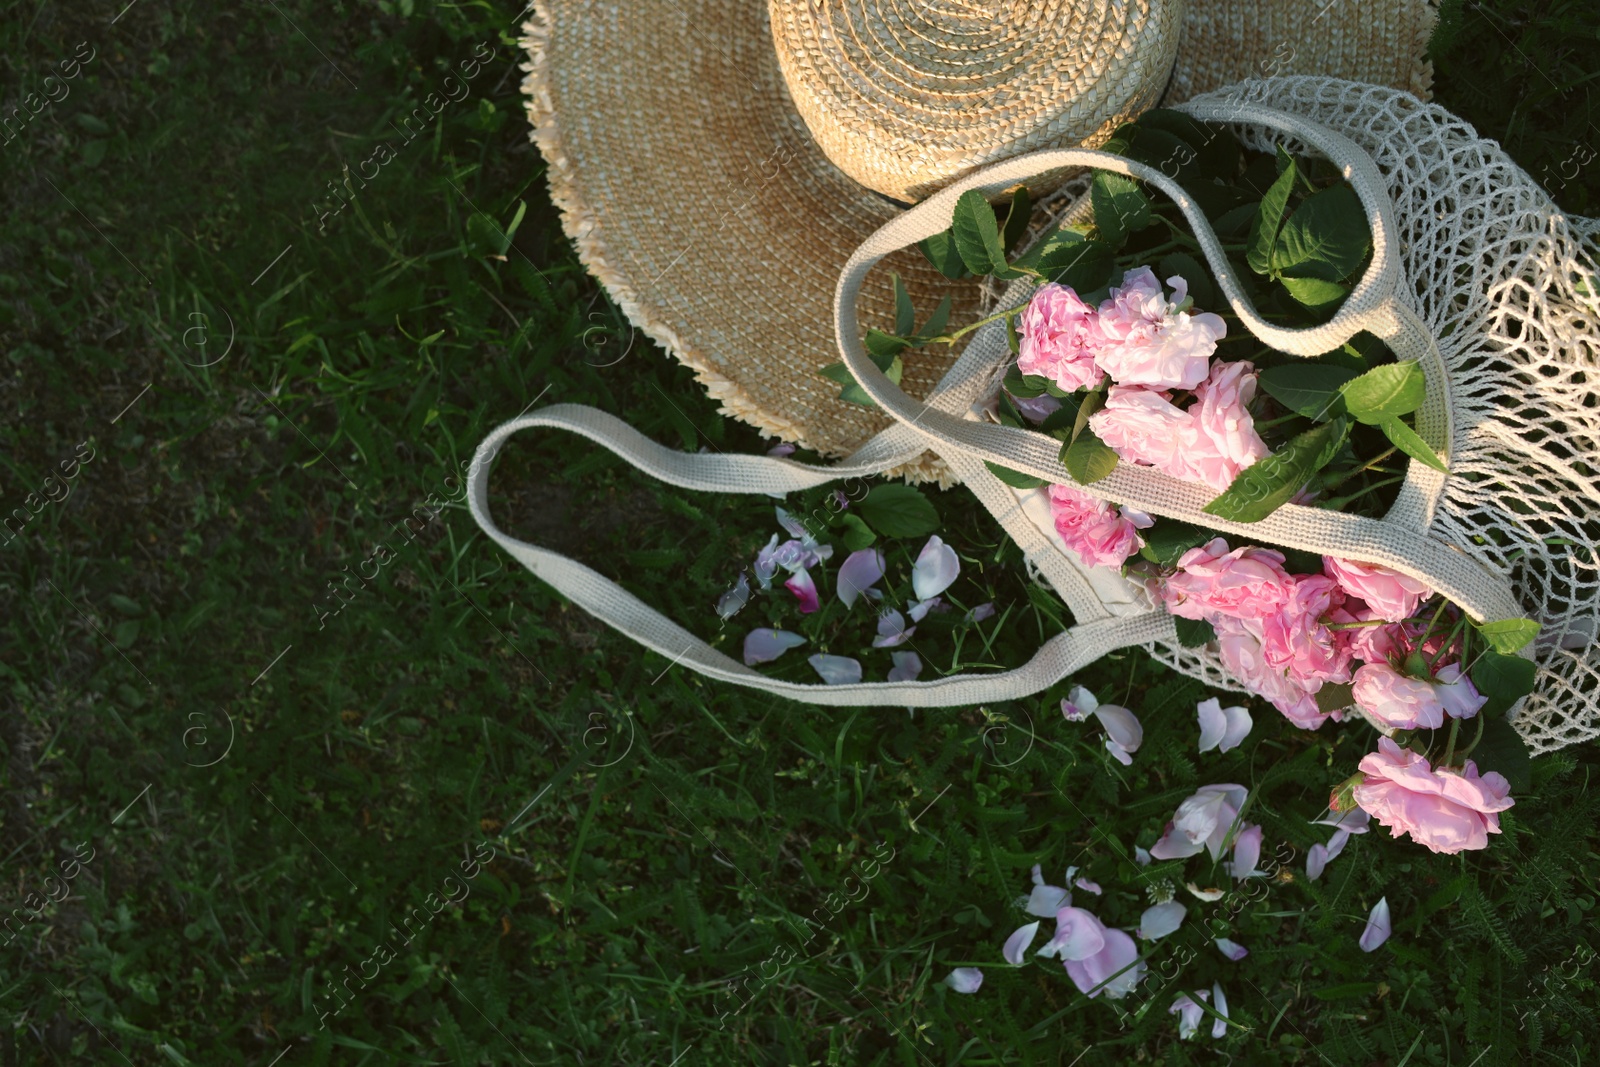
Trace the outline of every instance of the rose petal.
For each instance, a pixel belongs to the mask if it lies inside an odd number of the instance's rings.
[[[1002,950],[1003,959],[1015,966],[1021,966],[1025,961],[1025,953],[1035,939],[1040,923],[1035,921],[1018,928],[1007,938]]]
[[[859,683],[862,678],[862,669],[860,663],[853,658],[821,654],[810,656],[808,661],[825,683],[830,685]]]
[[[785,587],[799,600],[799,610],[802,615],[816,612],[820,606],[818,592],[815,585],[806,569],[799,569],[784,583]]]
[[[1216,938],[1214,942],[1223,955],[1232,961],[1236,962],[1248,955],[1248,950],[1243,946],[1227,938]]]
[[[873,647],[880,648],[898,646],[915,633],[915,626],[908,627],[905,617],[898,610],[888,609],[880,615],[877,628],[878,636],[872,642]]]
[[[715,609],[720,618],[727,620],[740,611],[747,605],[752,593],[746,574],[741,572],[734,586],[722,594],[717,601]]]
[[[1352,834],[1360,834],[1368,832],[1370,816],[1368,812],[1358,807],[1354,807],[1342,813],[1331,814],[1331,817],[1312,821],[1312,825],[1325,825],[1348,831]]]
[[[761,549],[755,560],[753,568],[759,583],[762,589],[769,589],[773,577],[778,569],[777,552],[779,539],[777,534],[773,534],[766,546]]]
[[[1081,686],[1075,686],[1068,694],[1063,704],[1064,713],[1068,704],[1077,709],[1077,716],[1069,715],[1074,721],[1094,712],[1099,708],[1099,702],[1092,692]]]
[[[1373,952],[1391,937],[1392,927],[1389,906],[1385,895],[1373,908],[1358,942],[1360,947],[1365,952]]]
[[[1326,846],[1320,843],[1313,843],[1307,851],[1306,870],[1308,880],[1315,881],[1320,878],[1330,857]]]
[[[786,442],[781,442],[768,450],[766,454],[771,457],[780,458],[785,458],[793,455],[797,449],[794,444]]]
[[[1176,901],[1170,901],[1165,903],[1154,905],[1143,912],[1138,929],[1138,937],[1147,940],[1155,940],[1175,932],[1181,924],[1188,910],[1185,905]]]
[[[1083,878],[1078,878],[1073,883],[1076,887],[1090,893],[1097,895],[1102,895],[1104,890],[1096,883]]]
[[[776,519],[781,527],[792,537],[798,539],[804,539],[807,534],[805,527],[791,516],[782,506],[775,508]]]
[[[1092,957],[1105,947],[1110,931],[1092,914],[1084,910],[1068,906],[1057,911],[1057,930],[1055,936],[1039,951],[1040,955],[1055,956],[1067,961],[1080,961]]]
[[[1227,1026],[1226,1018],[1228,1010],[1227,1001],[1218,983],[1214,983],[1212,990],[1212,1003],[1214,1010],[1224,1018],[1214,1020],[1211,1035],[1213,1039],[1218,1039],[1224,1036]]]
[[[955,552],[935,534],[926,543],[913,566],[913,587],[918,600],[927,600],[941,593],[951,585],[959,574],[959,562]]]
[[[887,680],[891,682],[902,682],[915,681],[922,671],[922,663],[917,653],[910,651],[891,653],[894,666],[889,672]]]
[[[1327,846],[1327,859],[1330,861],[1338,856],[1343,850],[1350,837],[1350,831],[1341,829],[1335,832],[1330,839]]]
[[[800,635],[785,631],[768,628],[758,628],[750,632],[746,637],[743,648],[744,663],[749,666],[774,660],[790,649],[805,643],[807,639]]]
[[[1134,713],[1123,707],[1115,705],[1101,705],[1094,712],[1113,742],[1124,751],[1130,753],[1137,751],[1142,743],[1143,734],[1141,725]]]
[[[864,549],[852,553],[840,566],[836,581],[836,591],[839,598],[848,607],[853,606],[858,596],[867,591],[883,577],[885,565],[883,551],[876,549]]]
[[[978,623],[986,620],[996,614],[995,605],[990,601],[970,609],[966,614],[965,621],[971,623]]]
[[[912,622],[919,622],[932,610],[940,608],[941,597],[934,597],[926,600],[913,601],[908,604],[907,613]]]
[[[1136,863],[1141,866],[1147,866],[1151,863],[1152,859],[1149,851],[1135,844],[1134,851]]]
[[[980,969],[971,967],[954,968],[945,980],[945,984],[954,991],[958,993],[969,994],[977,992],[983,983],[983,975]]]
[[[1236,878],[1241,880],[1264,875],[1256,866],[1260,857],[1263,840],[1263,828],[1259,825],[1245,825],[1235,837],[1232,862],[1226,865],[1230,873]]]
[[[1200,732],[1198,752],[1204,753],[1216,748],[1221,742],[1226,732],[1227,721],[1217,698],[1211,698],[1197,704],[1197,716]]]
[[[1225,896],[1225,891],[1213,888],[1201,889],[1193,882],[1187,882],[1186,889],[1202,901],[1213,902]]]
[[[1179,1040],[1190,1040],[1197,1034],[1199,1024],[1204,1016],[1203,1010],[1189,994],[1179,994],[1169,1009],[1169,1014],[1179,1013]],[[1202,1001],[1208,999],[1208,991],[1198,991],[1195,995]]]
[[[1239,705],[1222,709],[1227,721],[1227,728],[1221,743],[1218,748],[1218,753],[1225,753],[1239,746],[1252,729],[1253,721],[1247,709]]]
[[[1046,885],[1041,882],[1035,885],[1029,896],[1025,909],[1028,914],[1044,918],[1055,918],[1061,909],[1070,905],[1070,894],[1068,890],[1056,886]]]

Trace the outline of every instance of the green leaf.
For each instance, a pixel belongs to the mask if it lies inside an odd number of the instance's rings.
[[[1013,191],[1007,216],[1002,231],[1003,247],[1008,254],[1015,249],[1026,233],[1031,212],[1031,200],[1026,186],[1020,186]]]
[[[1194,257],[1181,251],[1165,255],[1158,263],[1158,276],[1163,282],[1173,276],[1182,276],[1187,283],[1188,294],[1197,309],[1203,310],[1214,306],[1215,296],[1209,273]]]
[[[957,252],[968,270],[979,276],[1001,273],[1008,271],[1004,247],[992,207],[980,190],[968,190],[959,197],[953,216],[952,227]]]
[[[1344,418],[1340,417],[1314,427],[1290,440],[1283,447],[1240,472],[1229,488],[1202,509],[1206,513],[1237,522],[1257,522],[1269,515],[1298,492],[1314,474],[1329,462],[1343,444],[1350,428]]]
[[[81,158],[84,166],[90,168],[97,167],[104,159],[107,151],[108,143],[105,139],[92,139],[84,143],[81,152]]]
[[[1009,394],[1002,391],[997,398],[997,407],[996,414],[1001,424],[1022,429],[1029,428],[1030,424],[1025,419]]]
[[[1345,384],[1341,389],[1348,412],[1359,421],[1374,425],[1381,424],[1385,419],[1410,413],[1420,407],[1425,397],[1426,386],[1424,372],[1414,360],[1378,366]]]
[[[859,516],[845,511],[838,516],[838,524],[844,527],[842,539],[847,550],[853,552],[870,547],[877,539],[876,535]]]
[[[1070,254],[1063,254],[1053,258],[1050,265],[1041,269],[1049,281],[1069,287],[1081,294],[1089,293],[1104,286],[1108,283],[1115,266],[1115,257],[1111,248],[1100,240],[1087,240],[1076,246]]]
[[[1371,248],[1371,229],[1362,206],[1353,189],[1348,184],[1342,183],[1321,190],[1307,197],[1284,224],[1272,247],[1271,272],[1282,276],[1335,282],[1346,278],[1360,267]]]
[[[1003,381],[1004,390],[1015,397],[1032,399],[1044,394],[1046,379],[1037,375],[1023,375],[1013,363]]]
[[[918,490],[911,486],[902,484],[883,484],[874,488],[854,507],[864,521],[879,534],[888,537],[917,537],[931,534],[939,528],[940,518],[933,504]]]
[[[1325,682],[1314,696],[1319,711],[1326,714],[1342,711],[1354,705],[1353,686],[1347,683],[1339,684]]]
[[[1091,428],[1084,426],[1062,452],[1062,460],[1072,478],[1080,485],[1088,485],[1107,477],[1115,468],[1118,458],[1116,453],[1101,441]]]
[[[931,338],[943,335],[948,323],[952,308],[952,301],[951,296],[947,294],[941,298],[935,309],[918,333],[917,340],[918,344],[925,343]]]
[[[874,357],[893,357],[911,346],[905,338],[884,333],[875,328],[869,328],[864,338],[864,346],[869,354]]]
[[[1506,655],[1513,655],[1533,640],[1540,631],[1540,624],[1524,617],[1486,622],[1475,627],[1478,632],[1494,651]]]
[[[1116,251],[1125,244],[1128,234],[1139,230],[1150,224],[1152,216],[1150,200],[1134,181],[1122,175],[1097,170],[1092,180],[1091,199],[1096,226],[1101,240]]]
[[[1238,140],[1224,127],[1207,125],[1182,112],[1159,108],[1144,112],[1136,121],[1137,127],[1162,130],[1178,137],[1197,152],[1191,166],[1192,172],[1205,179],[1217,178],[1229,183],[1236,177],[1241,157],[1241,150]]]
[[[1349,287],[1343,283],[1323,280],[1318,278],[1301,278],[1285,276],[1278,279],[1295,301],[1311,311],[1324,311],[1339,303],[1348,295]]]
[[[1247,233],[1251,224],[1259,215],[1260,205],[1258,201],[1250,201],[1229,209],[1212,220],[1213,229],[1219,238],[1227,239],[1239,236],[1243,233]]]
[[[1203,619],[1197,620],[1174,616],[1174,623],[1180,645],[1186,648],[1200,647],[1216,639],[1215,630],[1211,623]]]
[[[1033,489],[1052,484],[1047,480],[997,465],[988,461],[984,461],[986,467],[1003,483],[1014,488],[1023,489]]]
[[[1479,714],[1494,716],[1503,714],[1520,699],[1533,691],[1537,671],[1533,662],[1516,656],[1506,655],[1487,649],[1475,659],[1469,673],[1473,686],[1489,701]]]
[[[1290,411],[1321,421],[1344,414],[1344,404],[1340,388],[1358,376],[1345,368],[1310,362],[1295,362],[1268,368],[1261,372],[1258,380],[1262,389]]]
[[[1076,434],[1083,397],[1076,393],[1060,399],[1061,407],[1049,414],[1037,428],[1039,432],[1047,434],[1068,443]]]
[[[859,384],[843,362],[823,366],[817,373],[822,376],[839,384],[842,388],[837,398],[847,402],[876,409],[877,405]]]
[[[1378,425],[1394,445],[1407,455],[1443,473],[1448,473],[1448,468],[1436,453],[1412,428],[1396,416],[1381,421]]]
[[[1514,727],[1499,716],[1485,721],[1482,736],[1470,755],[1481,774],[1490,771],[1498,772],[1506,778],[1514,795],[1525,792],[1531,785],[1531,756],[1526,744]]]
[[[915,326],[915,315],[912,301],[901,277],[896,273],[891,273],[896,307],[896,316],[895,333],[902,337],[908,337],[913,333]]]
[[[957,250],[953,234],[949,229],[918,242],[918,247],[926,259],[947,278],[955,280],[971,276]]]
[[[1258,274],[1268,274],[1271,268],[1272,254],[1287,205],[1297,177],[1297,167],[1280,146],[1278,150],[1280,161],[1280,174],[1263,197],[1250,236],[1246,259],[1250,268]]]
[[[1142,557],[1163,567],[1176,566],[1177,560],[1186,552],[1207,542],[1216,536],[1215,532],[1198,526],[1162,517],[1149,529],[1141,531],[1140,535],[1145,543],[1139,552]]]

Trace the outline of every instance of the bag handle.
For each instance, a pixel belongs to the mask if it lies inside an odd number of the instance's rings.
[[[813,704],[837,706],[962,706],[1024,697],[1036,693],[1117,648],[1172,637],[1174,624],[1163,611],[1122,618],[1103,618],[1079,624],[1045,642],[1027,664],[1013,670],[983,675],[960,674],[923,682],[867,682],[837,685],[796,683],[770,678],[726,656],[584,564],[509,536],[499,529],[488,512],[487,485],[489,471],[503,441],[520,430],[536,427],[561,428],[589,438],[638,468],[679,487],[715,492],[782,493],[824,484],[846,473],[877,473],[872,460],[848,460],[836,467],[814,467],[791,460],[760,456],[681,453],[661,446],[606,412],[578,405],[557,404],[507,422],[492,432],[476,449],[467,477],[469,510],[477,523],[494,541],[556,591],[633,640],[709,677]],[[893,452],[896,441],[906,439],[902,431],[876,447],[878,452]],[[924,451],[919,441],[912,455]]]
[[[1077,485],[1059,461],[1054,441],[1020,428],[965,421],[910,398],[868,359],[862,345],[856,305],[865,276],[885,256],[947,228],[960,194],[973,188],[992,195],[1039,173],[1067,167],[1095,166],[1148,181],[1172,197],[1189,221],[1236,314],[1264,344],[1295,354],[1313,355],[1335,348],[1364,328],[1384,335],[1398,329],[1395,294],[1399,279],[1393,213],[1376,164],[1349,139],[1333,131],[1254,105],[1201,108],[1200,112],[1284,129],[1339,161],[1373,223],[1374,258],[1342,308],[1328,323],[1301,331],[1277,327],[1263,321],[1244,296],[1210,225],[1180,186],[1158,170],[1105,152],[1082,149],[1047,150],[1017,157],[969,175],[884,225],[864,242],[845,264],[835,295],[835,329],[842,357],[859,384],[880,407],[922,435],[941,456],[962,453],[1056,483]],[[1214,497],[1208,487],[1184,482],[1154,470],[1120,462],[1112,474],[1084,491],[1152,513],[1309,551],[1382,564],[1429,583],[1479,621],[1521,614],[1507,584],[1472,558],[1405,525],[1287,503],[1259,522],[1243,523],[1210,516],[1201,510]]]

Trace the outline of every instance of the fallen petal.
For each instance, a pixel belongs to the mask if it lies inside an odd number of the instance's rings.
[[[1074,885],[1078,888],[1096,895],[1102,895],[1104,890],[1096,883],[1083,878],[1079,878],[1074,881]]]
[[[1070,905],[1070,894],[1067,889],[1041,883],[1035,885],[1029,896],[1025,909],[1028,914],[1044,918],[1054,918],[1063,907]]]
[[[852,606],[859,595],[866,592],[882,578],[885,572],[884,554],[879,549],[863,549],[853,553],[840,565],[836,582],[837,596],[848,606]]]
[[[894,666],[889,672],[887,680],[891,682],[902,682],[915,681],[922,671],[922,663],[917,653],[910,651],[891,653]]]
[[[808,661],[825,683],[830,685],[859,683],[862,678],[862,669],[860,663],[852,658],[821,654],[810,656]]]
[[[1392,931],[1390,909],[1385,895],[1373,908],[1359,941],[1360,948],[1365,952],[1373,952],[1388,940]]]
[[[1261,876],[1265,873],[1255,868],[1260,858],[1263,839],[1263,828],[1259,825],[1252,824],[1244,826],[1235,838],[1233,849],[1233,860],[1227,866],[1230,873],[1239,880]]]
[[[927,615],[929,611],[938,608],[942,600],[937,596],[926,600],[912,601],[908,606],[907,613],[913,622],[919,622]]]
[[[771,457],[780,458],[785,458],[794,454],[796,447],[793,443],[781,442],[768,450],[766,454]]]
[[[1216,697],[1200,702],[1197,706],[1197,716],[1200,732],[1198,752],[1204,753],[1216,748],[1221,742],[1226,732],[1227,720],[1220,706],[1220,702]]]
[[[769,589],[772,579],[778,568],[777,552],[779,540],[777,534],[773,534],[766,546],[761,549],[755,560],[753,570],[762,589]]]
[[[1021,966],[1025,961],[1025,953],[1035,940],[1040,924],[1038,920],[1018,928],[1007,938],[1002,950],[1003,959],[1015,966]]]
[[[1198,1004],[1189,994],[1180,994],[1169,1009],[1169,1014],[1179,1013],[1179,1040],[1188,1040],[1194,1037],[1205,1014]],[[1204,1001],[1208,996],[1207,991],[1199,991],[1194,995]]]
[[[1092,957],[1105,947],[1108,936],[1115,931],[1108,930],[1096,917],[1087,911],[1069,906],[1061,908],[1057,913],[1057,930],[1055,936],[1038,953],[1050,957],[1058,957],[1068,961],[1079,961]]]
[[[1239,746],[1252,729],[1253,720],[1246,708],[1237,706],[1221,709],[1227,721],[1226,731],[1218,749],[1218,753],[1225,753]]]
[[[1315,843],[1308,849],[1306,861],[1306,871],[1308,880],[1315,881],[1321,877],[1330,858],[1327,847],[1320,843]]]
[[[727,620],[744,608],[753,594],[745,573],[741,572],[734,586],[720,596],[715,607],[716,612],[722,620]]]
[[[1346,830],[1338,830],[1332,836],[1327,846],[1327,854],[1326,858],[1330,861],[1338,856],[1343,850],[1350,837],[1350,832]]]
[[[1137,717],[1129,709],[1116,705],[1101,705],[1094,712],[1109,736],[1120,748],[1129,753],[1137,751],[1143,740],[1142,727]]]
[[[1132,762],[1132,755],[1113,740],[1107,739],[1105,742],[1105,746],[1108,752],[1124,766],[1131,766]]]
[[[1186,889],[1199,899],[1206,902],[1213,902],[1225,896],[1225,891],[1213,888],[1201,889],[1193,882],[1187,882]]]
[[[816,612],[820,606],[818,592],[809,572],[802,568],[794,573],[785,583],[785,587],[799,600],[799,610],[802,615]]]
[[[774,508],[778,523],[792,538],[805,539],[807,532],[805,527],[791,516],[782,506]]]
[[[744,663],[749,666],[774,660],[790,649],[805,643],[807,639],[798,634],[769,628],[758,628],[750,632],[746,637],[743,648]]]
[[[1176,900],[1154,905],[1143,912],[1138,929],[1138,937],[1147,940],[1155,940],[1175,932],[1180,926],[1187,911],[1186,906]]]
[[[1148,850],[1136,845],[1134,851],[1136,863],[1141,866],[1148,866],[1152,860],[1151,855]]]
[[[983,983],[983,975],[980,969],[969,967],[963,968],[955,968],[945,980],[945,984],[954,991],[958,993],[969,994],[977,992]]]
[[[1097,710],[1100,705],[1094,694],[1082,686],[1075,686],[1068,694],[1062,705],[1064,714],[1072,721],[1078,721]]]
[[[1329,818],[1311,821],[1313,825],[1325,825],[1345,830],[1352,834],[1360,834],[1368,831],[1369,813],[1358,807],[1353,807],[1348,811],[1341,813],[1334,814]]]
[[[1231,961],[1237,962],[1248,955],[1248,950],[1243,946],[1227,938],[1216,938],[1214,942],[1223,955]]]
[[[941,593],[951,585],[959,574],[959,562],[955,552],[935,534],[925,544],[913,566],[913,589],[918,600],[927,600]]]
[[[1064,965],[1069,977],[1080,990],[1092,998],[1103,993],[1110,999],[1119,999],[1132,991],[1144,977],[1148,967],[1139,957],[1138,947],[1133,938],[1121,930],[1107,929],[1105,933],[1105,944],[1101,951],[1082,961],[1066,960]]]
[[[1227,1001],[1218,983],[1214,983],[1212,990],[1212,1005],[1217,1014],[1224,1017],[1214,1020],[1211,1035],[1213,1039],[1218,1039],[1224,1036],[1227,1026],[1226,1020],[1228,1011]]]
[[[995,605],[990,601],[970,609],[966,614],[965,621],[971,623],[978,623],[986,620],[996,614]]]
[[[898,610],[888,609],[880,615],[877,628],[879,634],[872,642],[873,646],[878,648],[893,647],[902,643],[916,631],[914,626],[908,628],[905,617]]]

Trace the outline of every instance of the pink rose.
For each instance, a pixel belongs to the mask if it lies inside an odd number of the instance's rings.
[[[1231,675],[1250,692],[1269,701],[1298,728],[1316,730],[1331,716],[1321,710],[1314,697],[1321,686],[1321,681],[1297,681],[1285,671],[1271,666],[1264,655],[1259,622],[1218,616],[1211,620],[1217,633],[1220,658]]]
[[[1228,488],[1239,473],[1270,452],[1256,430],[1247,405],[1254,399],[1257,389],[1257,376],[1250,362],[1218,362],[1211,365],[1209,377],[1195,388],[1197,403],[1189,412],[1196,420],[1201,448],[1189,452],[1189,464],[1201,480],[1220,492]]]
[[[1498,813],[1513,806],[1508,781],[1492,770],[1480,776],[1474,763],[1468,759],[1460,772],[1445,769],[1433,770],[1425,758],[1385,738],[1379,738],[1379,751],[1365,756],[1358,765],[1367,778],[1353,790],[1358,804],[1397,836],[1409,836],[1435,853],[1452,854],[1468,849],[1485,849],[1489,833],[1500,833]]]
[[[1294,590],[1294,581],[1283,568],[1285,558],[1280,552],[1249,546],[1230,551],[1225,540],[1219,537],[1203,546],[1188,550],[1178,559],[1177,572],[1168,579],[1163,596],[1170,613],[1184,618],[1198,619],[1217,614],[1244,619],[1263,619],[1289,602]]]
[[[1407,638],[1417,636],[1401,624],[1390,623],[1382,625],[1360,626],[1349,631],[1351,648],[1355,657],[1365,663],[1388,663],[1400,661],[1408,654]],[[1357,602],[1346,607],[1349,622],[1372,622],[1378,619],[1369,607]]]
[[[1119,567],[1145,544],[1136,531],[1154,525],[1151,518],[1138,512],[1125,511],[1067,485],[1052,485],[1049,489],[1051,511],[1056,529],[1069,549],[1073,550],[1087,566],[1106,566]]]
[[[1434,729],[1444,725],[1445,709],[1434,688],[1429,682],[1411,678],[1399,672],[1387,663],[1369,663],[1359,668],[1354,675],[1353,696],[1357,704],[1385,725],[1398,729],[1428,728]]]
[[[1082,301],[1072,288],[1047,282],[1037,290],[1020,317],[1019,371],[1027,375],[1041,375],[1050,379],[1061,389],[1070,392],[1097,385],[1104,373],[1096,366],[1095,356],[1104,339],[1098,327],[1096,309]]]
[[[1198,438],[1198,429],[1192,416],[1172,405],[1167,394],[1139,387],[1114,385],[1109,389],[1104,406],[1089,418],[1089,424],[1094,433],[1124,460],[1152,466],[1175,477],[1190,478],[1192,473],[1183,457],[1186,449],[1193,448]]]
[[[1421,600],[1432,595],[1432,591],[1420,581],[1379,565],[1344,560],[1329,556],[1324,558],[1325,573],[1339,583],[1349,595],[1362,599],[1369,605],[1375,617],[1391,622],[1401,622],[1413,614]]]
[[[1344,593],[1333,580],[1321,575],[1293,576],[1290,598],[1280,609],[1265,617],[1262,623],[1264,656],[1269,665],[1286,671],[1296,680],[1343,683],[1350,681],[1351,643],[1347,631],[1331,629],[1327,622],[1344,601]]]
[[[1227,334],[1224,321],[1214,313],[1193,314],[1179,309],[1187,300],[1187,282],[1179,276],[1167,280],[1176,290],[1170,302],[1148,266],[1125,272],[1121,283],[1099,307],[1098,327],[1105,340],[1096,355],[1096,362],[1115,382],[1162,388],[1192,389],[1206,379],[1209,361],[1218,341]]]

